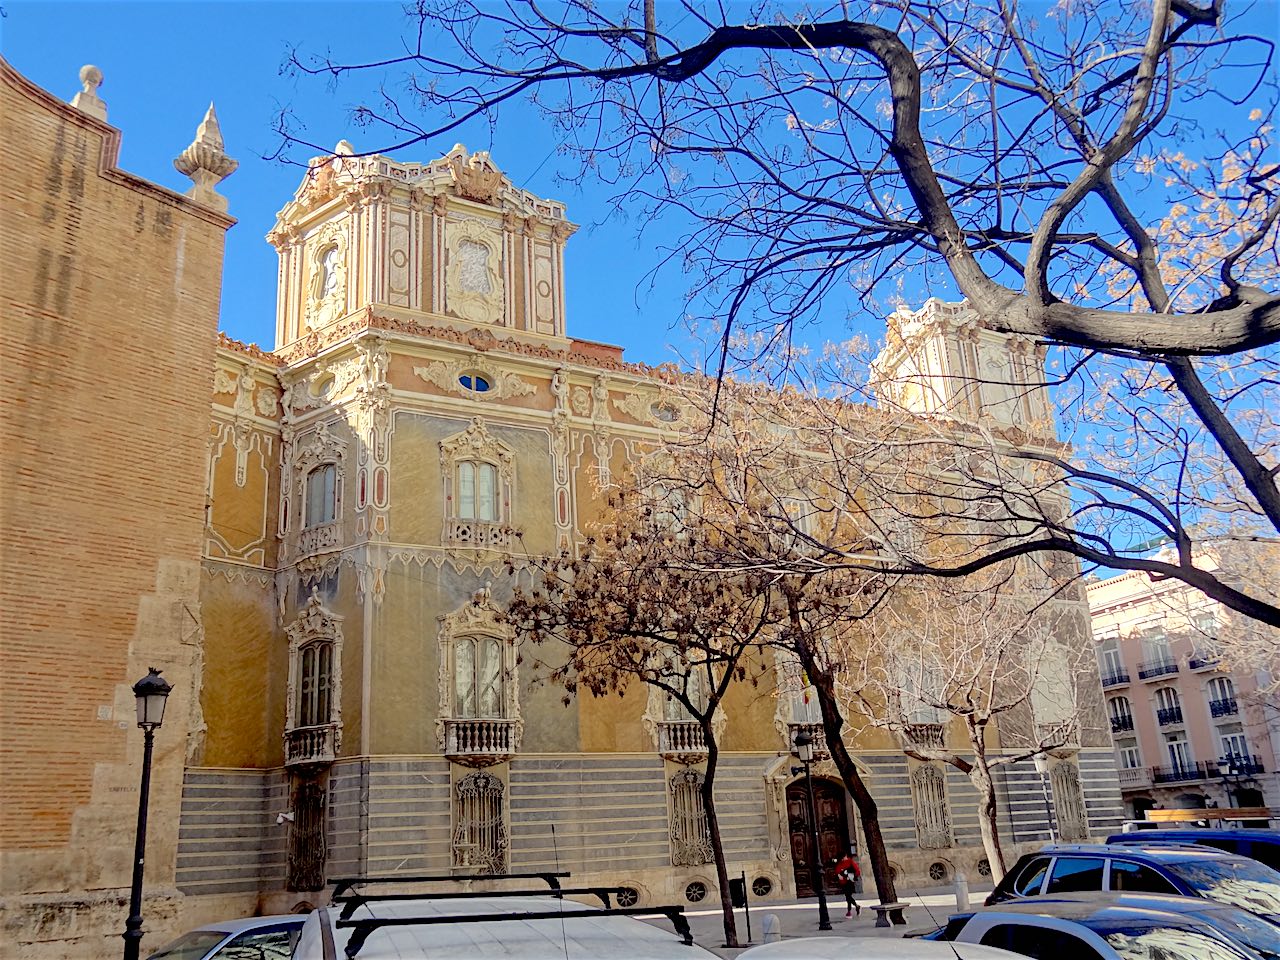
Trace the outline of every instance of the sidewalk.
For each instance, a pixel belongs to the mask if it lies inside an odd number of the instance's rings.
[[[751,946],[761,943],[764,920],[767,915],[774,915],[783,939],[817,936],[830,937],[900,937],[908,930],[925,932],[934,929],[956,911],[955,889],[951,886],[901,892],[901,901],[911,905],[905,914],[907,926],[875,928],[875,914],[868,906],[875,901],[874,893],[864,893],[857,899],[862,907],[861,915],[846,920],[843,896],[838,893],[827,898],[832,930],[818,931],[818,907],[816,898],[789,901],[765,900],[750,904]],[[686,907],[685,915],[688,919],[696,942],[721,957],[730,958],[738,956],[747,947],[733,948],[724,947],[723,915],[717,905]],[[970,906],[979,906],[991,888],[989,883],[970,888]],[[735,912],[739,942],[747,944],[747,925],[743,910],[738,908]],[[659,926],[669,927],[665,919],[654,919]]]

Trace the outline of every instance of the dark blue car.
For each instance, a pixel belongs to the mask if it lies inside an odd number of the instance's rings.
[[[1107,845],[1050,845],[1036,853],[1023,855],[986,899],[987,906],[1037,896],[1099,891],[1124,891],[1201,897],[1240,906],[1280,924],[1280,873],[1255,860],[1194,845],[1141,845],[1128,843]]]
[[[1252,828],[1220,829],[1187,828],[1177,829],[1143,830],[1130,833],[1115,834],[1106,839],[1107,844],[1139,845],[1173,843],[1200,845],[1251,858],[1260,862],[1273,869],[1280,870],[1280,830]]]

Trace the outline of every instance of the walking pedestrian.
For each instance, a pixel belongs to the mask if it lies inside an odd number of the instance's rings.
[[[856,885],[861,875],[859,864],[851,847],[849,852],[835,864],[836,875],[847,906],[846,918],[859,915],[861,909],[855,898]]]

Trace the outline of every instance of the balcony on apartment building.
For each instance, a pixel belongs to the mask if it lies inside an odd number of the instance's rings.
[[[1172,766],[1157,766],[1151,768],[1151,779],[1154,785],[1206,780],[1210,776],[1202,762],[1188,762],[1188,763]]]
[[[669,721],[665,720],[658,723],[658,752],[665,758],[686,763],[696,762],[707,755],[707,746],[700,722],[693,720],[683,720]]]
[[[285,732],[285,765],[323,763],[332,763],[336,758],[338,735],[338,723],[328,723],[317,725],[293,728]]]
[[[1238,755],[1231,758],[1231,767],[1226,767],[1225,759],[1217,764],[1207,764],[1207,771],[1210,778],[1247,777],[1260,775],[1266,772],[1265,767],[1258,755],[1248,756]]]
[[[1122,768],[1117,771],[1121,791],[1147,789],[1152,785],[1151,769],[1144,767]]]
[[[444,756],[475,766],[484,766],[512,759],[516,752],[516,721],[496,718],[478,719],[477,718],[444,720]]]
[[[1140,663],[1138,672],[1140,679],[1151,679],[1179,672],[1179,666],[1176,660],[1170,659],[1159,659]]]
[[[298,548],[299,555],[307,556],[339,549],[342,544],[342,534],[341,525],[337,520],[327,523],[311,526],[303,529],[299,535]]]
[[[1216,655],[1204,654],[1194,654],[1189,659],[1188,664],[1188,668],[1193,671],[1217,668],[1221,662],[1220,658]]]
[[[1119,716],[1112,716],[1110,719],[1111,729],[1113,733],[1129,732],[1134,730],[1134,720],[1132,715],[1121,715]]]
[[[1209,703],[1211,715],[1214,718],[1236,715],[1239,711],[1237,699],[1231,696],[1230,698],[1211,700]]]
[[[1128,671],[1120,670],[1113,672],[1103,672],[1100,676],[1101,684],[1104,689],[1130,683],[1131,679]]]
[[[1162,708],[1157,710],[1157,721],[1160,726],[1167,726],[1183,723],[1183,714],[1180,706]]]

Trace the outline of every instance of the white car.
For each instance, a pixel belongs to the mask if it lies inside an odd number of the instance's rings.
[[[811,937],[786,940],[750,948],[741,954],[739,960],[842,960],[1026,960],[1003,949],[973,944],[932,942],[916,939],[897,939],[830,937]]]
[[[289,960],[306,918],[303,914],[286,914],[224,921],[210,924],[193,929],[148,956],[147,960]]]
[[[309,914],[292,960],[477,960],[489,957],[519,958],[523,960],[709,960],[715,955],[693,943],[680,908],[651,907],[610,910],[554,896],[514,896],[486,895],[433,898],[428,895],[417,897],[352,898],[338,900]],[[665,914],[672,920],[675,930],[634,919],[635,914]]]

